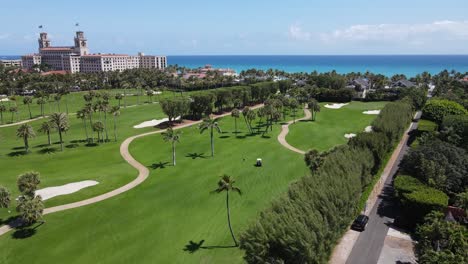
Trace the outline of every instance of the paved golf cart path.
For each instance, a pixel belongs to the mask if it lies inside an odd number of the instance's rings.
[[[289,126],[294,123],[294,121],[290,121],[281,126],[281,131],[277,138],[280,144],[290,150],[300,154],[305,154],[305,151],[296,148],[292,146],[286,141],[286,137],[289,132]],[[312,116],[312,115],[309,109],[305,108],[304,109],[305,116],[302,118],[296,120],[297,123],[297,121],[306,120],[310,120]]]
[[[114,190],[91,198],[76,202],[52,207],[44,209],[43,215],[45,215],[70,209],[76,208],[99,202],[110,198],[132,189],[134,188],[146,180],[149,175],[149,172],[148,168],[133,158],[129,151],[129,146],[133,140],[150,135],[163,133],[167,130],[162,130],[154,131],[132,136],[124,140],[120,147],[120,153],[124,160],[133,167],[138,170],[138,176],[132,181],[125,185]],[[10,231],[15,227],[15,223],[9,223],[11,224],[4,225],[0,227],[0,236]],[[173,129],[181,129],[201,123],[202,119],[197,121],[187,121],[189,122],[174,127]],[[230,115],[230,112],[219,115],[213,116],[213,119]],[[252,106],[251,109],[256,109],[264,106],[263,104]]]
[[[7,124],[1,125],[0,124],[0,128],[8,127],[24,124],[26,123],[35,121],[45,118],[45,117],[40,116],[42,117],[38,117],[33,119],[29,119],[21,121],[14,123]]]

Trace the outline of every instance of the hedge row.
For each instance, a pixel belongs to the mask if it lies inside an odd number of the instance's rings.
[[[432,99],[427,102],[423,109],[423,118],[436,122],[440,124],[443,120],[445,116],[454,115],[467,115],[468,111],[461,105],[456,102],[444,99]]]
[[[396,102],[387,104],[374,124],[377,133],[361,133],[347,145],[341,146],[331,151],[314,166],[310,176],[306,176],[290,186],[288,192],[260,214],[256,222],[241,235],[241,248],[245,250],[245,260],[249,263],[326,263],[336,242],[343,234],[358,211],[357,205],[364,188],[372,179],[376,164],[380,164],[384,155],[403,132],[411,119],[412,107],[409,102]]]
[[[429,187],[414,177],[405,175],[398,175],[394,182],[394,186],[396,195],[399,199],[402,205],[403,211],[406,217],[417,223],[422,222],[425,216],[430,212],[434,210],[440,211],[447,207],[449,198],[445,193],[434,188]]]

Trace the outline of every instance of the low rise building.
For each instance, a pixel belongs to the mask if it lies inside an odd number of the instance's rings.
[[[6,67],[20,67],[21,69],[22,64],[21,60],[0,60],[0,64],[1,64]]]
[[[27,70],[31,70],[42,64],[47,65],[51,70],[58,71],[66,71],[71,73],[82,72],[88,72],[121,71],[129,69],[144,68],[165,69],[167,66],[167,60],[166,56],[153,56],[140,53],[136,56],[132,56],[124,54],[90,54],[87,41],[82,31],[77,31],[75,37],[74,46],[52,46],[47,33],[40,33],[39,41],[39,53],[22,56],[22,67]]]

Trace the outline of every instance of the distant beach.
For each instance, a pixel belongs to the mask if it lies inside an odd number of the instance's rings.
[[[176,65],[192,68],[202,67],[208,63],[217,68],[230,68],[239,72],[243,70],[253,68],[266,70],[271,68],[276,69],[283,70],[287,72],[326,72],[335,70],[339,73],[360,72],[370,71],[370,72],[383,74],[389,76],[396,74],[404,74],[411,78],[419,73],[426,71],[432,74],[436,74],[445,69],[450,70],[454,69],[460,72],[468,72],[468,55],[299,55],[295,56],[289,55],[271,55],[266,56],[250,55],[217,55],[215,56],[168,56],[168,61],[169,65]],[[18,59],[19,56],[0,56],[0,59]]]

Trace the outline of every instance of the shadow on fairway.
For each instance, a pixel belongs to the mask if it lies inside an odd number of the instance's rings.
[[[70,149],[79,147],[79,144],[75,143],[71,143],[73,144],[66,145],[65,147]]]
[[[51,146],[48,144],[41,144],[39,145],[33,147],[35,148],[41,148]]]
[[[22,147],[13,147],[12,150],[20,150],[24,149],[24,146],[20,146]]]
[[[152,170],[158,169],[162,169],[166,168],[167,165],[171,163],[168,162],[161,162],[157,163],[154,163],[149,166],[149,168],[154,169]]]
[[[230,138],[230,136],[221,136],[218,138],[223,139]]]
[[[232,248],[236,248],[238,247],[233,245],[231,246],[203,246],[205,240],[199,240],[201,241],[197,243],[191,240],[183,249],[183,251],[189,252],[191,255],[200,249],[213,249]]]
[[[203,153],[189,153],[184,157],[188,157],[194,159],[200,158],[205,159],[208,157]]]
[[[27,153],[27,152],[23,150],[24,151],[17,151],[11,152],[7,154],[8,156],[13,157],[23,156],[29,153]]]
[[[32,236],[37,233],[37,228],[38,228],[45,223],[43,222],[42,222],[37,225],[33,227],[20,227],[12,234],[12,238],[17,239],[23,239],[28,238]]]
[[[51,147],[47,147],[49,148],[44,148],[38,151],[38,153],[43,154],[52,154],[56,152],[57,150],[57,148]]]

